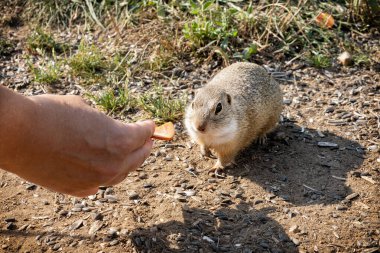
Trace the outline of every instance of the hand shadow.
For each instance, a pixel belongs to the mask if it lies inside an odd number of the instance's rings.
[[[242,252],[246,253],[259,252],[298,252],[297,248],[279,224],[267,215],[275,210],[271,208],[265,208],[258,210],[253,209],[251,203],[241,202],[234,208],[223,207],[213,212],[206,210],[195,208],[189,208],[183,209],[183,222],[175,221],[160,224],[154,227],[142,228],[137,229],[132,233],[131,238],[138,252]]]
[[[315,130],[303,128],[292,123],[288,122],[281,125],[270,137],[267,144],[262,146],[254,144],[240,154],[237,159],[237,166],[226,171],[228,175],[245,177],[258,184],[266,190],[287,201],[298,206],[303,206],[313,204],[331,204],[339,202],[352,192],[350,188],[345,185],[345,181],[348,175],[349,171],[356,169],[363,163],[363,157],[364,149],[357,143],[335,135],[329,132],[322,133]],[[333,144],[337,144],[337,147],[321,147],[318,142],[329,142]]]

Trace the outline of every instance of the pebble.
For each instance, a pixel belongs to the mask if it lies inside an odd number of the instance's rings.
[[[172,161],[174,158],[175,157],[171,154],[169,154],[165,156],[164,160],[167,161]]]
[[[294,233],[299,233],[300,231],[299,227],[297,226],[299,225],[292,225],[294,226],[290,227],[289,232]]]
[[[119,200],[118,199],[116,196],[112,195],[105,195],[105,197],[109,203],[115,203]]]
[[[130,191],[132,192],[128,192],[128,196],[130,200],[134,200],[139,199],[139,197],[138,193],[134,192],[136,191]]]
[[[186,196],[193,196],[197,193],[193,190],[185,190],[184,192]]]
[[[174,195],[174,199],[178,200],[180,202],[186,202],[187,201],[186,197],[183,196],[183,195],[176,193]]]
[[[58,243],[56,243],[52,248],[53,251],[56,251],[60,249],[61,247],[62,246]]]
[[[91,226],[88,233],[90,234],[88,235],[93,235],[99,230],[103,227],[103,222],[99,220],[96,220]]]
[[[358,193],[353,193],[345,197],[345,199],[350,201],[360,196],[359,195]]]
[[[341,211],[347,210],[348,209],[347,206],[341,205],[337,205],[336,208],[336,210]]]
[[[97,213],[92,213],[91,215],[94,220],[103,220],[103,214],[96,212]]]
[[[107,233],[107,235],[111,238],[112,238],[116,237],[118,233],[118,229],[114,227],[110,227]]]
[[[75,207],[70,210],[73,212],[81,212],[82,210],[82,208],[76,207]]]
[[[353,63],[353,59],[351,55],[351,54],[346,51],[344,51],[344,52],[340,54],[337,58],[338,61],[344,66],[348,66],[352,64]]]
[[[330,113],[334,112],[335,108],[332,106],[330,106],[326,108],[325,113]]]
[[[7,249],[8,247],[8,245],[4,244],[3,244],[1,248],[3,249]]]
[[[79,228],[83,225],[83,220],[81,219],[76,221],[70,226],[70,230],[75,230]]]
[[[119,241],[115,239],[116,240],[112,240],[109,244],[110,246],[114,246],[118,244],[119,242]]]
[[[300,241],[299,240],[295,238],[291,238],[292,242],[297,246],[301,245],[300,244]]]
[[[78,241],[75,241],[73,242],[68,246],[72,247],[76,247],[78,245]]]
[[[26,190],[35,190],[37,187],[35,184],[29,183],[27,184],[26,185]]]

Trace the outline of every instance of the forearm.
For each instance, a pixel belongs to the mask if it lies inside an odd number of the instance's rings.
[[[30,132],[33,127],[33,120],[31,120],[33,113],[33,102],[28,98],[12,91],[0,85],[0,168],[12,171],[15,167],[11,165],[23,158],[24,159],[23,149],[26,141],[26,136],[30,136]]]

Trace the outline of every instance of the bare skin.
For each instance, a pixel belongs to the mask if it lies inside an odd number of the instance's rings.
[[[149,155],[153,144],[151,137],[154,131],[154,121],[149,121],[127,124],[115,120],[90,107],[78,96],[43,95],[30,97],[22,96],[0,85],[0,168],[16,174],[25,179],[55,191],[81,197],[96,193],[99,185],[114,185],[124,180],[128,173],[138,168]]]

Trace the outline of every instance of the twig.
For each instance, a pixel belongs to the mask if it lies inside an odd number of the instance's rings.
[[[373,184],[376,184],[376,181],[371,178],[372,177],[366,176],[361,176],[361,178]]]
[[[346,178],[339,177],[334,175],[332,175],[332,177],[339,180],[346,181]]]
[[[318,190],[304,184],[303,185],[304,187],[310,190],[315,192],[323,194],[322,193],[322,192]]]

